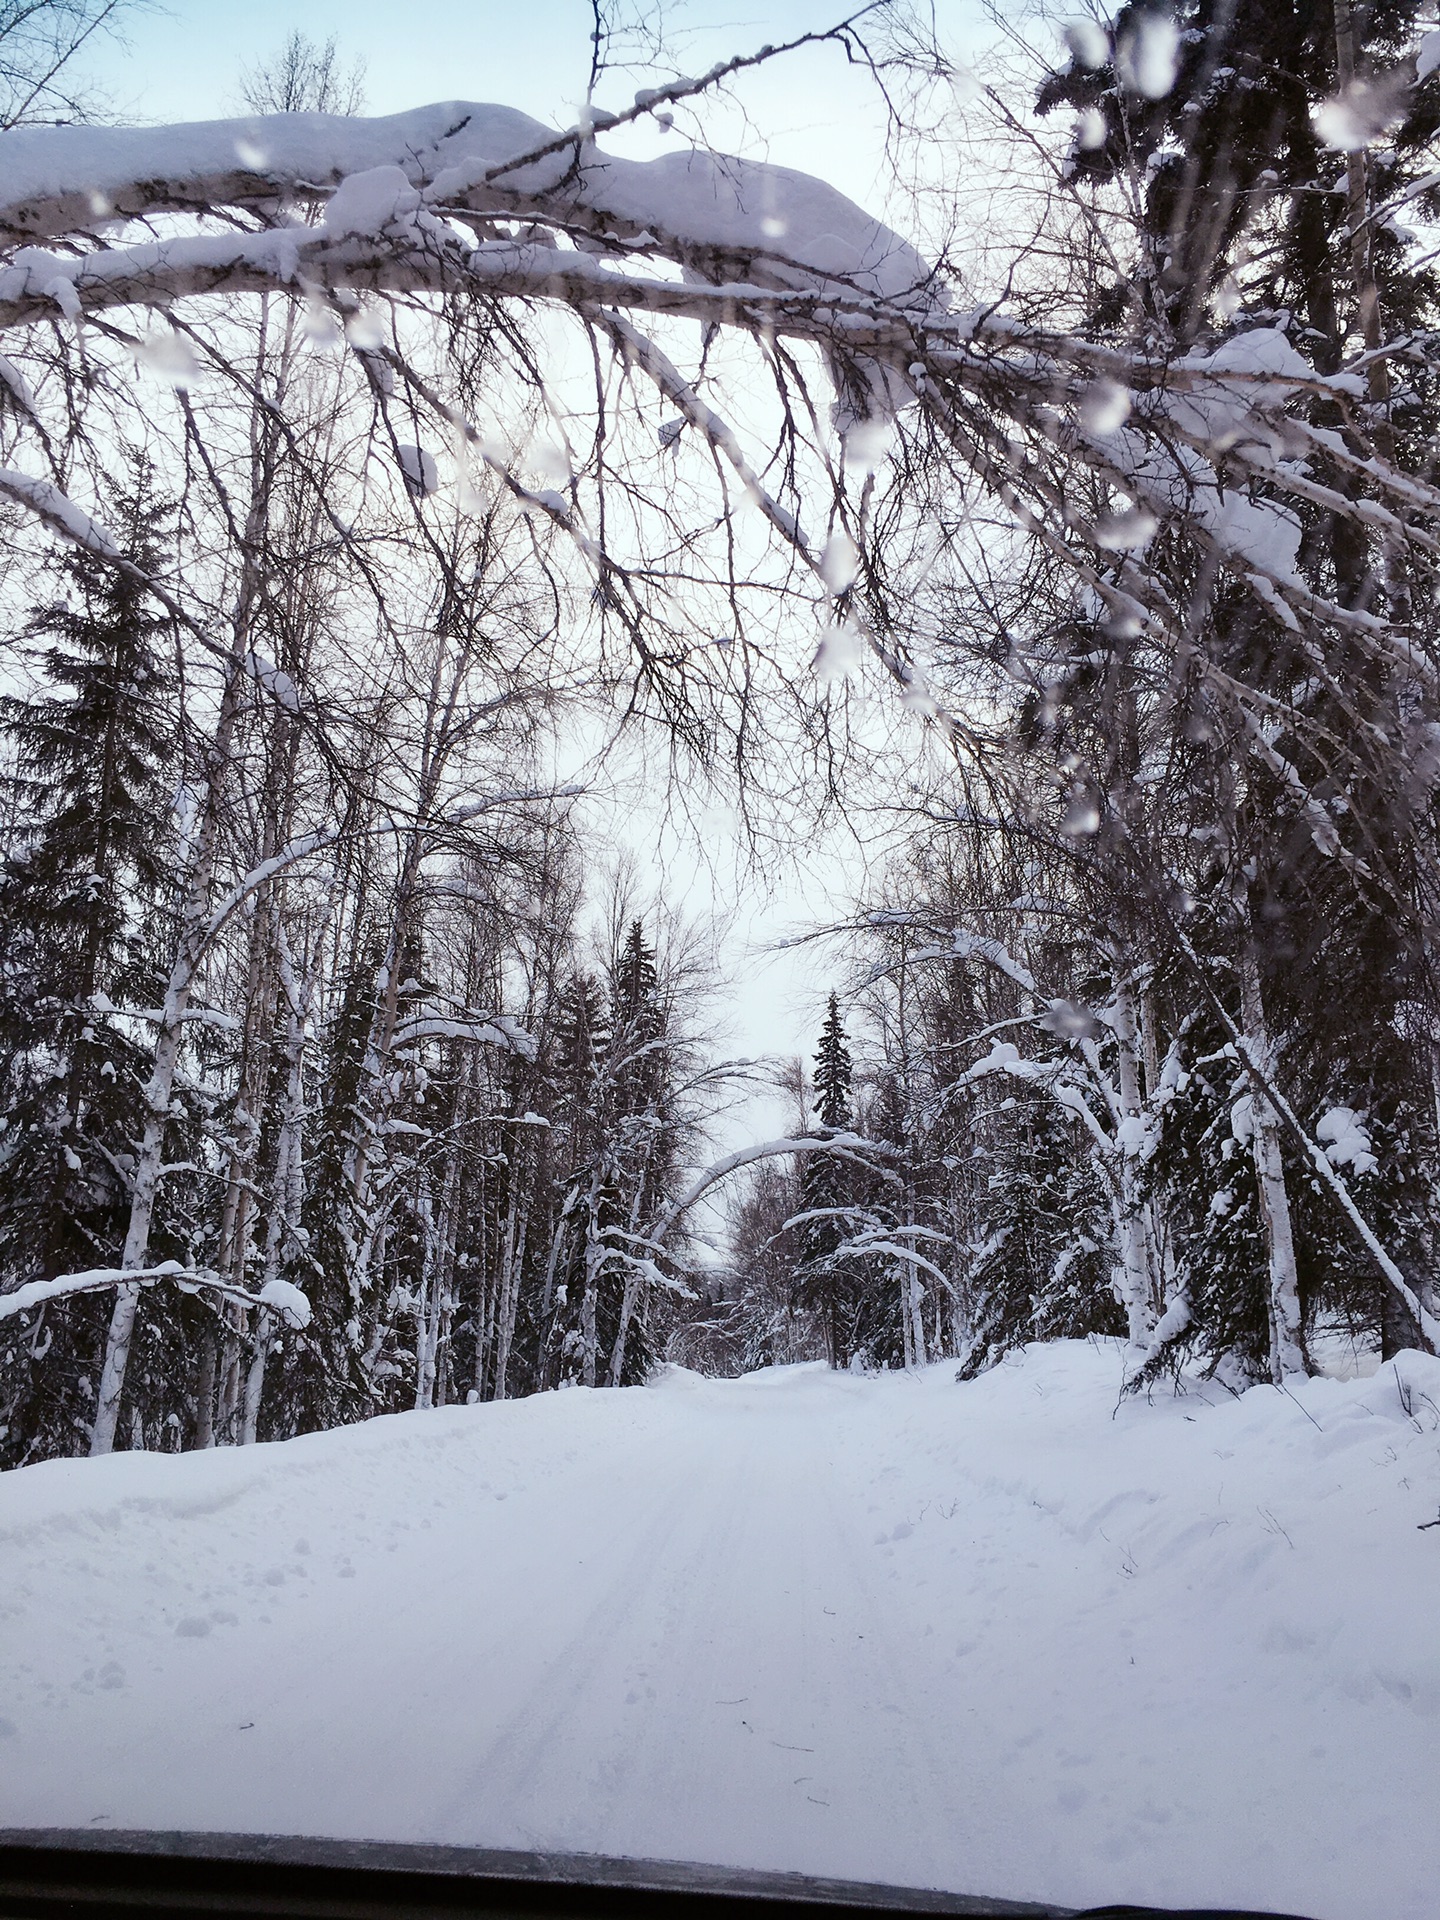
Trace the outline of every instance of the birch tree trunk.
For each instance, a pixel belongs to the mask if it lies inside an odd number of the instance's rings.
[[[1120,1139],[1116,1159],[1116,1222],[1122,1261],[1122,1300],[1127,1316],[1128,1338],[1132,1355],[1146,1355],[1155,1324],[1157,1287],[1151,1261],[1151,1238],[1147,1230],[1145,1202],[1139,1176],[1139,1156],[1132,1141]],[[1143,1122],[1142,1050],[1133,977],[1128,968],[1117,965],[1114,992],[1114,1030],[1117,1042],[1121,1122]]]
[[[513,1343],[518,1307],[519,1281],[523,1268],[528,1232],[530,1201],[528,1192],[522,1209],[519,1200],[519,1180],[512,1180],[502,1247],[501,1302],[494,1374],[493,1399],[503,1400],[507,1397],[509,1361]]]
[[[423,1223],[424,1249],[420,1306],[417,1321],[417,1374],[414,1410],[423,1410],[433,1406],[439,1334],[442,1289],[440,1241],[444,1224],[435,1218],[435,1209],[428,1194],[423,1194],[419,1203]]]
[[[287,998],[286,1084],[276,1156],[275,1184],[267,1223],[262,1288],[278,1277],[285,1242],[299,1224],[303,1190],[304,1052],[308,1012],[313,990],[313,976],[301,998],[283,927],[276,929],[281,978]],[[272,1319],[268,1309],[262,1306],[256,1309],[251,1363],[247,1373],[239,1441],[242,1445],[255,1443]]]
[[[1304,1348],[1291,1215],[1281,1149],[1281,1118],[1261,1086],[1252,1080],[1251,1109],[1253,1122],[1252,1143],[1268,1251],[1268,1306],[1271,1379],[1278,1387],[1290,1376],[1307,1376],[1310,1370]],[[1268,1080],[1275,1080],[1274,1051],[1265,1018],[1257,952],[1247,924],[1240,948],[1242,1024],[1250,1053]]]
[[[237,1289],[245,1288],[258,1211],[255,1176],[261,1129],[261,1114],[270,1067],[275,1007],[273,888],[265,886],[255,900],[250,918],[250,949],[245,988],[240,1077],[235,1117],[237,1137],[232,1147],[217,1262],[218,1271]],[[224,1313],[226,1327],[217,1428],[221,1443],[238,1440],[244,1421],[242,1402],[243,1341],[249,1313],[238,1301],[227,1301]],[[262,861],[274,858],[280,844],[269,823],[260,851]]]
[[[146,1117],[133,1177],[130,1214],[121,1262],[124,1272],[147,1267],[151,1224],[163,1169],[164,1140],[184,1034],[185,1017],[206,943],[221,807],[233,735],[240,708],[242,677],[238,659],[231,660],[208,758],[207,775],[187,877],[180,935],[162,1006],[151,1075],[142,1094]],[[119,1285],[109,1325],[90,1445],[91,1457],[108,1454],[114,1446],[140,1294],[138,1285]]]
[[[580,1327],[582,1346],[582,1384],[588,1388],[596,1387],[598,1375],[598,1291],[606,1253],[598,1228],[598,1208],[603,1183],[598,1167],[592,1176],[586,1218],[583,1289],[580,1316]]]

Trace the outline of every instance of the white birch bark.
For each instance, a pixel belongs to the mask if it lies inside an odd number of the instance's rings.
[[[433,1406],[441,1308],[441,1270],[440,1241],[442,1229],[429,1195],[422,1191],[416,1206],[422,1221],[423,1247],[421,1298],[417,1320],[417,1375],[414,1410],[423,1410]]]
[[[597,1322],[598,1290],[606,1252],[597,1230],[597,1211],[601,1183],[598,1171],[592,1178],[586,1220],[583,1287],[580,1318],[582,1350],[582,1384],[588,1388],[596,1386],[598,1374],[598,1335]]]
[[[283,925],[276,930],[280,976],[287,1003],[285,1055],[286,1082],[276,1154],[273,1192],[266,1228],[262,1289],[278,1277],[285,1244],[299,1226],[303,1196],[304,1051],[315,982],[313,970],[301,995]],[[239,1440],[242,1445],[255,1443],[272,1323],[270,1311],[262,1305],[256,1311],[252,1333],[253,1351],[246,1379]]]
[[[528,1230],[529,1204],[528,1194],[523,1210],[519,1202],[519,1182],[512,1167],[512,1181],[503,1234],[501,1261],[500,1302],[492,1397],[497,1400],[506,1399],[508,1390],[508,1369],[513,1343],[518,1307],[519,1278],[522,1271]]]
[[[1250,1099],[1253,1124],[1252,1145],[1268,1251],[1269,1360],[1272,1380],[1279,1386],[1289,1377],[1309,1374],[1304,1347],[1292,1223],[1281,1145],[1281,1118],[1259,1081],[1253,1081]],[[1264,1013],[1258,957],[1247,925],[1242,939],[1240,959],[1242,1022],[1249,1057],[1271,1083],[1275,1078],[1275,1054]]]
[[[120,1265],[125,1271],[147,1267],[151,1224],[162,1175],[164,1139],[185,1031],[185,1016],[207,939],[220,815],[234,729],[239,711],[242,676],[236,663],[228,674],[208,758],[207,775],[191,851],[179,939],[161,1010],[151,1074],[143,1093],[145,1123],[136,1158],[129,1221]],[[119,1286],[109,1324],[90,1446],[91,1457],[109,1453],[114,1446],[140,1294],[138,1285]]]
[[[1152,1251],[1139,1175],[1139,1157],[1131,1142],[1122,1139],[1116,1157],[1116,1224],[1121,1257],[1122,1301],[1127,1317],[1128,1341],[1132,1356],[1147,1356],[1156,1319],[1158,1291],[1152,1265]],[[1144,1112],[1141,1076],[1142,1050],[1133,977],[1124,966],[1117,967],[1113,1003],[1113,1026],[1117,1043],[1121,1121],[1143,1122]]]

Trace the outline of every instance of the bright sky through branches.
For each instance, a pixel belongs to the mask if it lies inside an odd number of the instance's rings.
[[[550,123],[565,120],[585,89],[593,13],[584,0],[545,0],[541,7],[521,8],[481,0],[426,0],[422,19],[377,0],[311,0],[299,14],[290,0],[256,0],[252,6],[209,0],[174,0],[130,20],[123,47],[105,50],[96,70],[123,118],[161,122],[221,116],[238,110],[241,72],[270,57],[297,28],[319,43],[334,35],[344,62],[363,61],[367,113],[386,115],[447,97],[502,101]],[[865,205],[870,203],[883,156],[883,128],[874,85],[834,47],[799,54],[745,79],[741,91],[751,141],[769,158],[817,173]],[[762,8],[705,4],[666,8],[666,33],[673,64],[694,73],[734,54],[830,27],[846,10],[834,0],[778,0]],[[980,11],[970,0],[944,0],[938,11],[943,33],[956,46],[974,40]],[[628,104],[625,75],[618,74],[601,90],[611,108]]]
[[[300,14],[289,0],[173,0],[130,16],[122,42],[97,45],[93,76],[122,121],[159,124],[224,117],[243,110],[244,74],[272,60],[297,28],[318,44],[334,36],[343,69],[362,64],[366,114],[387,115],[450,97],[506,103],[556,127],[570,122],[586,86],[593,15],[585,0],[553,0],[525,9],[484,0],[427,0],[420,11],[400,10],[379,0],[311,0]],[[863,865],[849,840],[809,849],[805,871],[739,884],[734,902],[711,897],[736,887],[734,856],[712,842],[691,851],[622,801],[643,888],[653,884],[702,913],[717,906],[730,930],[726,972],[735,982],[734,1047],[744,1055],[810,1052],[830,985],[826,963],[813,948],[768,956],[763,947],[831,914],[842,918],[850,895],[863,885]],[[706,101],[703,124],[717,146],[817,174],[866,208],[905,225],[886,178],[884,105],[872,78],[831,45],[801,50],[741,77],[727,102]],[[735,54],[824,30],[846,15],[844,0],[775,0],[763,9],[701,2],[665,9],[668,68],[698,73]],[[975,45],[984,25],[975,0],[944,0],[936,12],[942,35],[957,54]],[[645,125],[606,140],[612,149],[646,156],[681,143],[682,127],[668,137]],[[596,98],[613,110],[623,107],[644,78],[626,69],[603,79]],[[615,60],[639,54],[640,42],[617,40]],[[763,1131],[778,1116],[754,1116]]]

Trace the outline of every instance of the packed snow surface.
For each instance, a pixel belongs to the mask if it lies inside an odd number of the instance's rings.
[[[793,1367],[720,1384],[672,1371],[653,1387],[414,1414],[267,1447],[41,1464],[0,1477],[0,1824],[247,1830],[577,1850],[800,1870],[1081,1904],[1107,1899],[1270,1906],[1333,1920],[1430,1920],[1440,1879],[1440,1528],[1421,1529],[1440,1512],[1440,1362],[1409,1354],[1368,1378],[1227,1397],[1217,1385],[1116,1406],[1121,1360],[1113,1346],[1064,1343],[1031,1349],[970,1386],[948,1368],[870,1379]]]

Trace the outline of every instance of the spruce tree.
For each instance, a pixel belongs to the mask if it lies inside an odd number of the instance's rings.
[[[831,1366],[846,1366],[855,1351],[855,1279],[842,1257],[849,1230],[844,1210],[856,1204],[855,1182],[850,1164],[834,1154],[817,1151],[807,1156],[801,1175],[802,1212],[818,1216],[807,1220],[803,1228],[797,1278],[797,1302],[820,1313]],[[820,1135],[831,1136],[851,1129],[853,1058],[847,1045],[837,996],[832,990],[815,1058],[813,1110]]]
[[[1161,17],[1151,4],[1122,7],[1103,47],[1077,32],[1077,57],[1040,89],[1042,112],[1065,104],[1086,112],[1089,127],[1071,162],[1076,181],[1140,183],[1138,257],[1099,299],[1088,321],[1103,334],[1142,333],[1157,350],[1210,350],[1257,328],[1276,329],[1324,376],[1369,350],[1364,407],[1317,396],[1309,420],[1356,461],[1382,458],[1428,478],[1440,381],[1428,351],[1389,361],[1374,352],[1384,338],[1429,342],[1440,320],[1440,286],[1431,249],[1416,246],[1404,223],[1433,221],[1440,209],[1430,155],[1440,118],[1440,87],[1404,63],[1428,21],[1416,0],[1318,7],[1301,0],[1191,0],[1172,15],[1178,32],[1175,84],[1152,98],[1136,83],[1132,50]],[[1317,634],[1284,629],[1235,585],[1218,585],[1198,643],[1224,677],[1262,690],[1273,711],[1289,717],[1273,734],[1276,768],[1249,758],[1234,721],[1201,693],[1184,717],[1186,738],[1203,742],[1192,770],[1191,803],[1227,793],[1231,818],[1212,862],[1189,885],[1203,909],[1190,937],[1218,963],[1253,940],[1263,1001],[1279,1049],[1281,1082],[1307,1123],[1338,1105],[1364,1110],[1386,1146],[1363,1203],[1394,1258],[1424,1285],[1435,1237],[1434,1169],[1440,1161],[1428,1051],[1400,1037],[1432,1022],[1437,998],[1420,847],[1434,833],[1433,793],[1397,770],[1397,755],[1412,763],[1434,714],[1413,685],[1374,662],[1316,674]],[[1381,1282],[1293,1141],[1285,1146],[1305,1310],[1365,1311],[1388,1353],[1416,1337],[1401,1301]],[[1419,649],[1433,643],[1429,603],[1353,511],[1301,505],[1297,570],[1321,598],[1394,621]],[[1265,1320],[1264,1277],[1243,1230],[1236,1212],[1203,1223],[1212,1254],[1238,1262],[1222,1275],[1209,1265],[1196,1295],[1218,1310],[1207,1336],[1248,1367]],[[1310,462],[1334,498],[1355,501],[1366,489],[1355,469]],[[1314,827],[1333,808],[1333,836]]]
[[[10,747],[18,827],[0,872],[0,1287],[118,1262],[129,1208],[127,1171],[142,1122],[140,1090],[148,1064],[141,1026],[109,1014],[110,1007],[154,1007],[164,986],[156,933],[168,910],[165,858],[173,777],[172,681],[167,662],[168,624],[134,575],[78,549],[57,564],[65,596],[35,610],[19,636],[41,683],[32,698],[11,694],[0,700],[0,730]],[[0,1444],[3,1461],[76,1451],[88,1425],[108,1299],[91,1295],[0,1323],[0,1394],[10,1438]],[[163,565],[163,531],[171,510],[156,498],[147,466],[137,457],[135,488],[116,497],[109,518],[129,557],[147,573]],[[156,1257],[172,1254],[161,1222]]]
[[[611,1040],[607,1012],[598,982],[587,972],[576,972],[562,990],[556,1049],[556,1091],[567,1159],[558,1231],[562,1237],[563,1254],[558,1268],[551,1323],[546,1331],[548,1384],[582,1381],[585,1370],[585,1302],[587,1285],[598,1284],[597,1264],[603,1260],[604,1236],[617,1220],[616,1198],[604,1157],[609,1114],[604,1066]]]
[[[671,1069],[665,1042],[667,1019],[662,1001],[655,950],[646,942],[642,921],[632,920],[614,970],[612,993],[615,1062],[611,1095],[622,1229],[640,1234],[675,1174],[675,1141],[671,1107]],[[638,1287],[639,1309],[627,1323],[621,1384],[643,1382],[655,1358],[649,1334],[648,1287]],[[623,1260],[617,1258],[601,1334],[613,1345],[627,1284],[633,1282]]]

